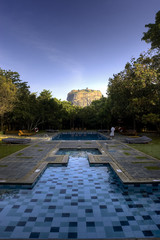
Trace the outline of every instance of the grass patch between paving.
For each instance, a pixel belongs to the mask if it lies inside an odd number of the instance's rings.
[[[130,153],[126,152],[123,153],[126,155],[130,155]]]
[[[145,167],[147,170],[160,170],[160,167],[156,166],[149,166]]]
[[[5,144],[1,142],[3,141],[0,141],[0,159],[5,157],[24,148],[28,147],[28,145],[14,144]]]
[[[137,159],[146,159],[148,157],[140,156],[136,156]]]
[[[146,153],[146,154],[154,157],[158,159],[160,159],[160,137],[152,137],[151,136],[152,140],[150,143],[146,144],[130,144],[128,145],[142,152]]]
[[[142,162],[138,161],[140,162],[132,162],[133,164],[137,164],[141,163],[139,164],[148,163],[156,163],[152,161],[153,162],[149,161],[140,161]]]
[[[24,154],[20,152],[21,153],[19,153],[15,156],[22,156]]]

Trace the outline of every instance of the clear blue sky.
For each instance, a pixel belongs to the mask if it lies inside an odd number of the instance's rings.
[[[67,98],[67,93],[73,89],[83,89],[87,87],[91,89],[100,90],[105,95],[109,78],[124,69],[125,64],[133,57],[138,57],[140,53],[149,49],[150,45],[141,40],[144,31],[148,31],[144,24],[155,23],[155,15],[160,9],[160,0],[0,0],[0,67],[3,69],[16,71],[20,74],[22,81],[27,81],[31,91],[40,93],[44,89],[51,90],[53,97],[63,100]]]

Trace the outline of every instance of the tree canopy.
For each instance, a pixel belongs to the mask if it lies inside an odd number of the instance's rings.
[[[142,40],[146,41],[147,43],[151,43],[151,48],[153,49],[158,48],[160,51],[160,12],[159,10],[156,14],[155,21],[155,23],[150,23],[144,26],[148,28],[148,31],[144,33],[143,32],[144,36],[142,38]]]
[[[1,125],[1,129],[3,132],[3,126],[4,114],[9,112],[13,110],[15,101],[16,99],[16,86],[15,86],[10,78],[6,76],[2,70],[0,70],[0,109]]]
[[[157,114],[157,118],[160,113],[159,107],[160,95],[160,75],[158,69],[153,66],[155,66],[154,62],[154,58],[145,53],[145,55],[141,54],[137,60],[133,59],[132,58],[131,62],[126,64],[125,68],[121,73],[115,74],[113,78],[110,78],[109,82],[108,91],[108,96],[110,100],[110,104],[111,112],[112,116],[123,119],[127,121],[133,122],[132,127],[135,127],[135,122],[143,123],[144,116],[148,116],[151,113]]]

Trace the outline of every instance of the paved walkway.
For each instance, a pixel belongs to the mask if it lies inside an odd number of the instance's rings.
[[[51,141],[50,138],[37,138],[32,140],[30,146],[0,160],[0,187],[3,187],[5,185],[26,185],[32,187],[38,178],[44,171],[48,164],[56,164],[67,165],[68,161],[68,156],[56,155],[57,150],[61,148],[97,148],[101,151],[102,155],[89,155],[89,160],[90,164],[110,164],[123,183],[160,183],[160,161],[152,157],[142,153],[125,144],[121,141],[122,139],[115,140],[99,141]]]

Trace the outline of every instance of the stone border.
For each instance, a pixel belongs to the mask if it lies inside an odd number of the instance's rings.
[[[125,167],[125,160],[127,164],[127,157],[122,161],[123,165],[122,166],[120,160],[122,156],[124,151],[123,146],[129,149],[134,150],[132,157],[134,156],[134,152],[141,154],[157,161],[156,159],[141,152],[117,140],[100,140],[98,141],[94,140],[66,141],[49,141],[45,139],[42,139],[23,149],[0,160],[0,164],[4,165],[6,160],[6,166],[8,161],[10,165],[10,163],[15,163],[18,167],[21,161],[25,165],[32,163],[32,167],[28,168],[28,173],[26,168],[24,177],[22,175],[22,167],[17,170],[21,173],[17,178],[12,174],[9,176],[7,181],[7,172],[6,175],[6,179],[1,177],[0,184],[0,188],[4,188],[8,187],[16,188],[20,187],[27,188],[32,188],[37,181],[41,176],[48,166],[67,166],[69,158],[69,155],[56,155],[57,151],[62,148],[65,149],[98,149],[101,153],[101,155],[96,155],[88,154],[88,160],[91,165],[107,165],[109,164],[111,168],[120,180],[124,185],[143,184],[155,184],[155,185],[160,183],[160,179],[149,178],[135,178],[133,173],[133,176],[131,176]],[[117,150],[117,157],[113,152],[115,146],[115,153]],[[41,147],[44,150],[41,152],[39,151]],[[21,156],[18,156],[18,154],[25,154]],[[8,173],[11,168],[9,164],[9,166]],[[132,163],[130,159],[131,166],[132,168]],[[143,174],[143,168],[142,171]]]

